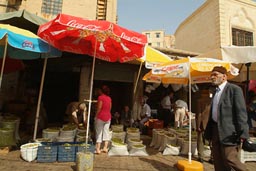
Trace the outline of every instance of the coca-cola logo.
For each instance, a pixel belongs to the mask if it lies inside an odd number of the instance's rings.
[[[142,39],[134,36],[132,37],[127,36],[124,32],[121,34],[121,38],[131,41],[137,43],[142,43]]]
[[[80,29],[82,29],[95,30],[95,31],[99,30],[100,26],[92,25],[86,25],[79,23],[78,24],[76,20],[72,20],[67,23],[68,26]]]
[[[22,43],[22,47],[27,47],[33,49],[34,49],[34,44],[31,42],[27,40],[26,40]]]

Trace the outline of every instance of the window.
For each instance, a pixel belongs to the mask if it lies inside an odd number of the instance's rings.
[[[146,38],[150,38],[150,33],[149,33],[144,34],[148,37]]]
[[[43,14],[56,15],[62,12],[62,6],[63,0],[43,0],[42,3],[41,11]]]
[[[159,42],[156,43],[158,48],[159,46],[160,48],[161,43]]]
[[[156,33],[156,38],[160,38],[160,33]]]
[[[232,45],[241,46],[253,46],[253,33],[251,32],[246,31],[233,28],[232,29]]]

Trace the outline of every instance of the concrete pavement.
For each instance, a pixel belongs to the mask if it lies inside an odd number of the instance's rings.
[[[123,157],[117,156],[109,156],[103,153],[99,155],[94,155],[94,171],[177,171],[175,165],[178,160],[188,159],[186,156],[163,156],[161,152],[156,149],[149,147],[149,145],[151,138],[147,136],[143,136],[143,141],[145,145],[147,145],[146,151],[148,152],[149,156],[142,157],[122,156]],[[39,163],[35,161],[31,162],[27,162],[21,159],[19,150],[9,152],[7,155],[0,155],[0,170],[5,171],[76,171],[76,162],[65,162],[59,163],[61,162],[47,163]],[[203,162],[204,170],[207,171],[213,171],[213,165],[207,162]],[[256,167],[256,162],[246,162],[247,167],[250,171],[254,171]]]

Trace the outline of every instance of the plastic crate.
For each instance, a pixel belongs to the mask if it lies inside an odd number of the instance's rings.
[[[241,149],[240,152],[240,153],[239,157],[241,162],[244,163],[247,161],[256,161],[256,152],[248,152]]]
[[[62,144],[58,145],[58,155],[57,160],[60,162],[74,162],[76,159],[76,146],[77,148],[76,144],[72,144],[74,143],[70,144],[70,142],[68,146],[64,144]]]
[[[56,144],[50,143],[42,143],[42,146],[38,146],[37,158],[37,162],[55,162],[57,159],[57,155],[58,149]]]

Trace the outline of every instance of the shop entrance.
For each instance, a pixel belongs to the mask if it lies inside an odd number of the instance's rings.
[[[124,105],[128,105],[131,109],[133,94],[133,84],[131,83],[124,82],[120,82],[106,81],[94,80],[94,90],[101,87],[103,85],[107,85],[110,89],[110,95],[112,99],[112,108],[111,112],[121,112],[122,109]],[[93,97],[96,98],[98,97]]]

